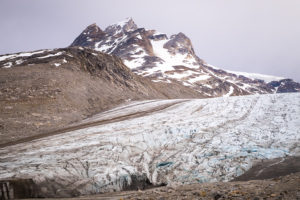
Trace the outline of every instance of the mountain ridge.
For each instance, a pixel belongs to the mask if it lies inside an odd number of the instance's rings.
[[[109,26],[102,32],[105,33],[96,39],[87,36],[90,43],[83,42],[79,42],[78,38],[90,31],[91,27],[89,25],[74,41],[70,46],[85,46],[103,52],[119,56],[130,69],[137,74],[149,77],[155,82],[162,82],[171,83],[175,81],[179,82],[183,85],[191,88],[208,97],[256,94],[261,94],[283,92],[300,92],[300,84],[290,79],[279,79],[276,77],[269,82],[254,77],[254,74],[248,73],[236,73],[216,68],[208,64],[197,56],[194,50],[191,40],[183,33],[174,34],[169,37],[165,34],[156,31],[138,27],[134,22],[132,18],[127,18],[126,20]],[[271,78],[274,76],[267,76],[263,75],[260,77],[266,77]]]

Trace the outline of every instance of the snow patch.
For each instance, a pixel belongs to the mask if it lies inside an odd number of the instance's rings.
[[[167,76],[171,78],[178,79],[182,79],[192,75],[196,75],[196,74],[195,72],[190,70],[185,70],[187,71],[175,72],[171,74],[167,73],[169,74],[164,74]]]
[[[142,39],[141,35],[137,35],[137,38],[141,40],[142,40]]]
[[[61,65],[61,63],[55,63],[53,64],[57,67]]]
[[[16,57],[15,53],[14,55],[10,55],[2,56],[0,57],[0,61],[6,60],[7,59]]]
[[[25,61],[21,59],[16,61],[15,60],[16,65],[19,65],[23,63]]]
[[[58,56],[63,54],[63,52],[59,52],[55,54],[49,54],[45,56],[37,57],[39,59],[44,59],[45,58]],[[80,46],[79,48],[81,48]]]
[[[162,40],[154,41],[156,40],[151,40],[151,43],[153,47],[154,53],[155,55],[163,60],[162,62],[156,63],[157,67],[160,71],[164,73],[164,72],[174,70],[173,66],[184,66],[195,69],[199,68],[199,65],[195,65],[196,61],[194,58],[188,58],[188,54],[180,54],[172,55],[167,49],[163,47],[165,43],[169,41],[170,40]]]
[[[199,75],[194,78],[189,79],[188,82],[193,83],[200,81],[209,79],[210,77],[211,79],[211,76],[206,74],[202,75]]]
[[[7,62],[9,63],[5,63],[3,66],[3,68],[11,68],[12,66],[12,62]]]
[[[39,51],[29,52],[14,54],[2,56],[0,56],[0,61],[2,61],[8,59],[12,59],[18,57],[28,57],[36,54],[40,54],[45,52],[46,51],[50,51],[48,50],[41,50]]]
[[[232,95],[234,91],[234,87],[230,86],[229,92],[222,96],[224,97],[228,97]]]

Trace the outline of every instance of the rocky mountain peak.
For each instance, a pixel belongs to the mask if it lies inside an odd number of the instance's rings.
[[[177,54],[175,53],[188,54],[194,55],[195,54],[191,41],[186,35],[181,32],[177,34],[171,36],[169,41],[164,45],[164,48],[168,49],[170,53]]]
[[[148,38],[155,41],[162,40],[168,40],[168,36],[166,34],[157,32],[158,31],[152,30],[148,32],[150,32],[150,36],[149,34]]]
[[[82,46],[93,47],[94,43],[100,41],[103,37],[106,34],[95,24],[97,23],[94,23],[90,25],[74,40],[74,42],[70,45],[73,46]]]
[[[105,30],[106,33],[110,35],[114,35],[118,33],[125,32],[125,33],[128,32],[134,31],[139,28],[137,26],[135,23],[132,18],[126,18],[126,19],[122,21],[112,25],[108,26]]]
[[[203,95],[208,97],[241,95],[270,93],[283,92],[300,92],[300,84],[291,80],[279,81],[285,78],[255,74],[225,71],[214,67],[208,64],[202,60],[195,54],[191,40],[185,34],[180,32],[169,37],[165,34],[154,30],[139,28],[131,18],[127,19],[118,23],[109,26],[103,31],[95,24],[89,25],[77,39],[73,42],[72,46],[83,46],[91,48],[101,52],[115,55],[121,58],[126,65],[135,73],[144,76],[150,77],[155,82],[162,82],[171,83],[178,82],[187,87],[192,88]]]
[[[177,40],[180,39],[185,40],[189,40],[189,39],[184,33],[180,32],[177,34],[171,35],[171,37],[169,38],[174,39],[176,38]]]
[[[99,28],[101,27],[98,27],[96,23],[94,23],[90,25],[85,29],[84,33],[85,31],[88,35],[90,32],[96,32],[103,31]]]

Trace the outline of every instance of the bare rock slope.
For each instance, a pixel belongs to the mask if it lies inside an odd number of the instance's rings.
[[[118,57],[109,55],[89,49],[80,47],[81,48],[69,48],[20,53],[0,56],[0,135],[1,139],[0,144],[18,140],[22,138],[39,134],[64,127],[73,122],[84,119],[86,117],[127,101],[143,99],[166,98],[201,97],[201,94],[194,91],[179,84],[167,85],[163,83],[155,83],[147,79],[136,75],[129,70]]]

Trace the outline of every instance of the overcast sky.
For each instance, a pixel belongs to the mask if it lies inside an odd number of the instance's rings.
[[[169,35],[181,32],[185,33],[192,41],[196,54],[207,62],[220,68],[238,71],[254,72],[293,78],[295,80],[300,81],[300,0],[125,0],[14,0],[0,0],[0,54],[12,53],[16,52],[49,48],[67,47],[81,33],[86,26],[95,22],[102,29],[109,25],[131,16],[138,26],[150,29],[154,29]]]

